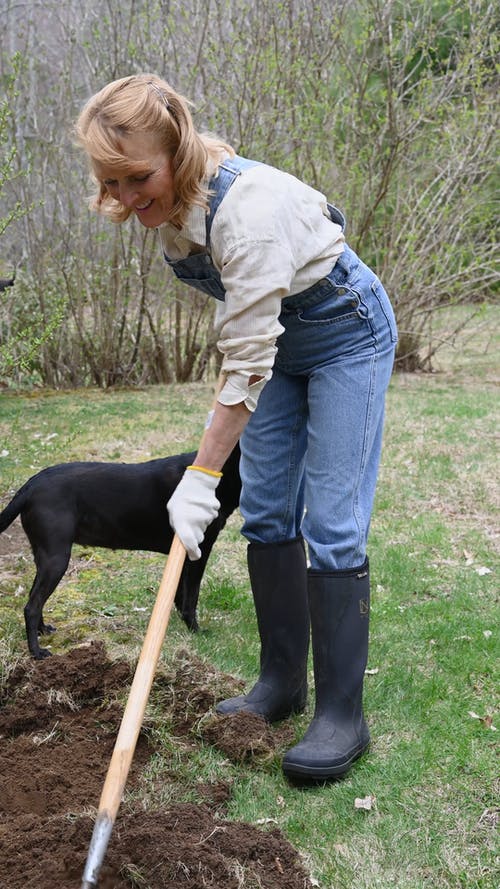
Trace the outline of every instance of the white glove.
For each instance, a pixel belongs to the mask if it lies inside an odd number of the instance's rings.
[[[173,529],[180,539],[186,550],[189,559],[193,561],[201,558],[201,551],[199,545],[203,540],[207,527],[218,515],[220,503],[214,494],[223,473],[217,473],[199,468],[188,467],[167,504],[170,522]]]

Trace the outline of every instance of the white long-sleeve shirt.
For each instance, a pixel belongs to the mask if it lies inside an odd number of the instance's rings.
[[[225,303],[218,303],[216,322],[219,349],[223,354],[222,370],[227,374],[227,380],[218,400],[225,404],[244,402],[250,410],[254,409],[263,384],[270,378],[277,348],[276,341],[283,329],[278,320],[283,298],[306,290],[328,274],[343,250],[344,238],[341,227],[331,221],[325,196],[289,174],[264,164],[260,164],[244,170],[238,175],[216,211],[212,224],[210,246],[212,261],[219,272],[226,292]],[[193,205],[181,231],[167,223],[159,228],[162,245],[167,255],[175,261],[206,247],[206,210]],[[262,377],[262,381],[249,387],[250,376]]]

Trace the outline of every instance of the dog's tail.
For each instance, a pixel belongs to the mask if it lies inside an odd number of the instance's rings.
[[[19,489],[10,502],[0,514],[0,533],[4,532],[20,514],[27,500],[27,490],[29,482],[28,482]]]

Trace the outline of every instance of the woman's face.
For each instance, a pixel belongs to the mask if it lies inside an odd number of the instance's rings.
[[[134,165],[134,172],[117,171],[115,167],[93,161],[94,173],[111,196],[133,211],[143,225],[149,228],[155,228],[167,221],[175,203],[172,159],[160,150],[153,137],[133,135],[122,139],[121,149]],[[142,165],[138,171],[137,164]]]

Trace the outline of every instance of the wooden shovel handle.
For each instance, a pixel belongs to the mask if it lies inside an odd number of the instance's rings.
[[[137,665],[101,795],[98,811],[104,813],[114,822],[120,804],[144,715],[172,608],[186,556],[186,552],[179,538],[175,534],[164,570],[156,600],[152,612],[141,652]]]
[[[98,812],[91,839],[83,876],[82,889],[93,889],[97,886],[99,873],[107,848],[130,768],[167,626],[187,551],[176,534],[173,540],[151,616],[108,769],[100,800]]]
[[[179,538],[175,534],[169,553],[155,603],[151,615],[143,645],[134,676],[99,803],[99,813],[105,813],[106,817],[114,821],[123,793],[145,711],[175,597],[186,556],[186,551]],[[220,372],[211,410],[215,408],[218,396],[225,382],[225,374]],[[206,435],[207,427],[202,438]]]

